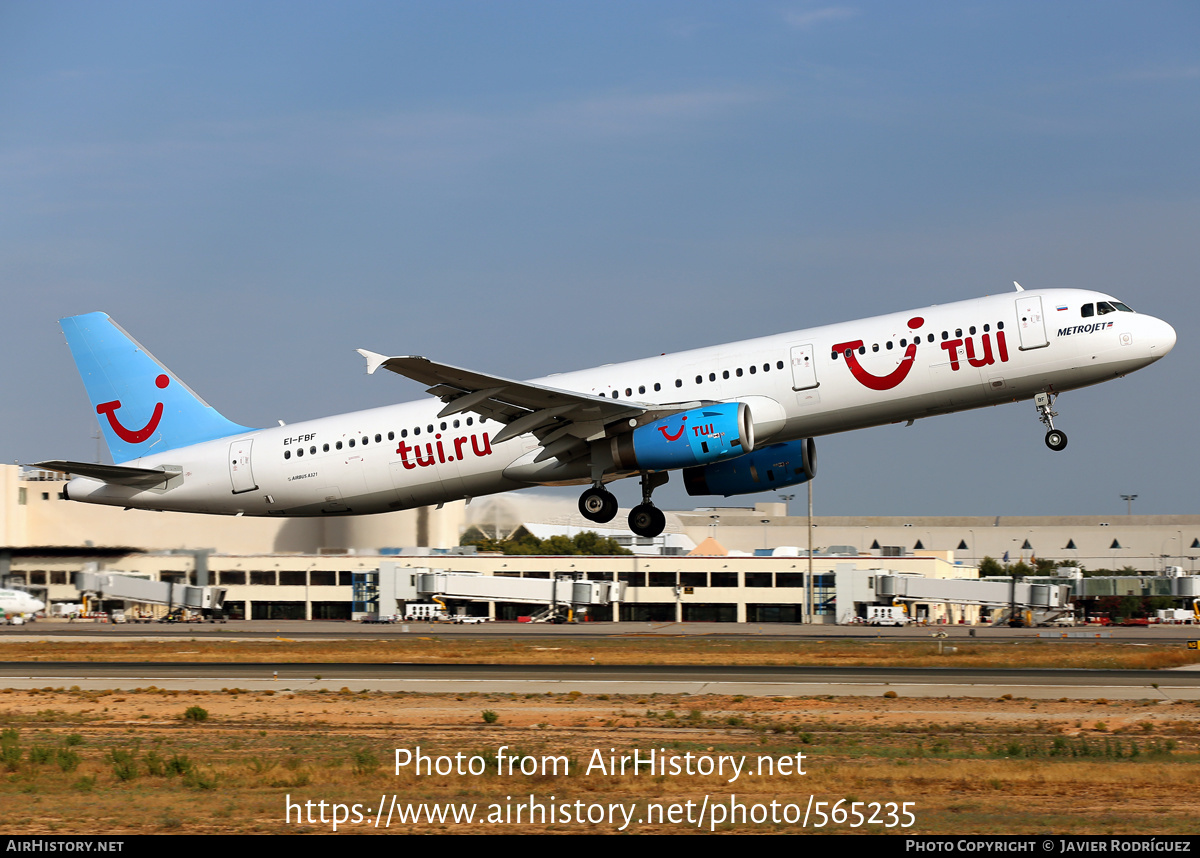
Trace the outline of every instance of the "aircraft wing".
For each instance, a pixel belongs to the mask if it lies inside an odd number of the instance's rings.
[[[54,460],[36,463],[32,467],[92,478],[116,485],[122,485],[139,488],[149,488],[166,483],[170,479],[180,476],[178,472],[122,466]]]
[[[382,368],[430,386],[427,392],[447,403],[439,413],[439,418],[468,411],[508,425],[491,439],[495,444],[524,433],[534,433],[544,448],[537,461],[554,456],[564,460],[573,458],[584,450],[583,442],[597,439],[609,434],[608,426],[616,421],[633,420],[641,424],[649,413],[659,417],[689,407],[691,403],[666,407],[617,400],[500,377],[435,362],[420,356],[387,356],[360,349],[370,374]]]

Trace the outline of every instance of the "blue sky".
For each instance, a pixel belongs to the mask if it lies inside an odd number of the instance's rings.
[[[417,398],[421,388],[394,377],[366,376],[354,348],[417,354],[520,378],[1010,290],[1012,285],[1099,288],[1175,325],[1180,341],[1168,359],[1124,380],[1062,396],[1057,407],[1072,442],[1062,455],[1046,450],[1032,404],[1022,403],[821,439],[816,509],[823,514],[1104,514],[1124,511],[1120,493],[1139,493],[1134,512],[1195,512],[1196,347],[1188,322],[1197,312],[1200,7],[1189,3],[281,3],[0,2],[0,283],[4,304],[1,449],[9,461],[95,457],[94,421],[55,320],[104,309],[233,421],[260,426]],[[675,482],[657,494],[664,506],[693,505]],[[623,504],[636,500],[632,481],[617,490]]]

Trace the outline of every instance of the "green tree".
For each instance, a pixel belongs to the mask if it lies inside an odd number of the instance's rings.
[[[989,556],[985,556],[979,564],[979,571],[980,577],[989,577],[1002,576],[1006,574],[1004,567],[995,559]]]

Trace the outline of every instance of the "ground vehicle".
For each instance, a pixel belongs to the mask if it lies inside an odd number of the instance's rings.
[[[869,625],[878,626],[903,626],[911,622],[906,606],[901,605],[897,606],[869,606],[866,620]]]

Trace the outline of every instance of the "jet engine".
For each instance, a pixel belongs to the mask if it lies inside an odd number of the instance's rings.
[[[768,446],[739,457],[702,466],[686,468],[683,473],[687,493],[692,496],[707,495],[729,496],[774,490],[806,482],[815,476],[816,464],[815,441],[809,438]]]
[[[617,469],[652,471],[677,469],[706,464],[741,456],[754,449],[754,434],[748,406],[744,403],[730,402],[683,411],[645,425],[612,439],[612,456]]]

